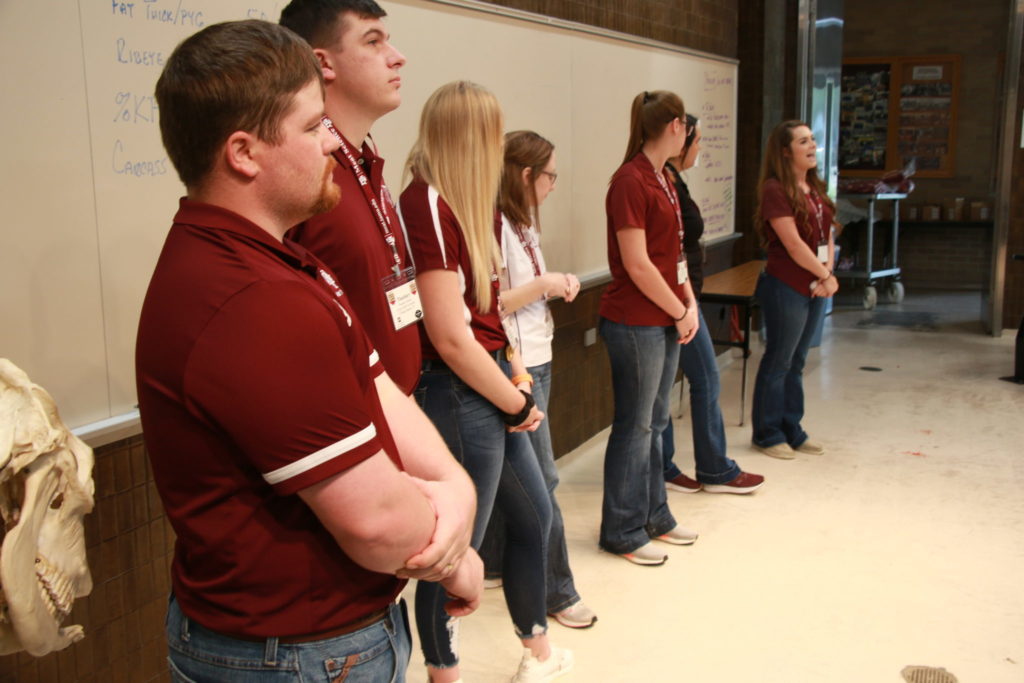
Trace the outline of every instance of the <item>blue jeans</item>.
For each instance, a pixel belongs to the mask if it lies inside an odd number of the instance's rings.
[[[719,484],[729,482],[741,473],[739,466],[726,455],[726,440],[723,419],[719,403],[720,383],[714,347],[704,319],[698,308],[700,327],[694,339],[680,348],[680,365],[690,386],[690,411],[694,458],[696,465],[696,479],[702,483]],[[667,482],[682,473],[672,460],[674,455],[674,435],[671,420],[662,436],[663,450],[663,477]]]
[[[625,325],[601,318],[598,329],[606,344],[610,360],[614,401],[614,416],[604,461],[604,491],[600,537],[600,546],[610,552],[621,554],[631,552],[644,545],[653,537],[666,533],[677,525],[668,507],[663,478],[661,436],[670,418],[669,400],[678,362],[678,337],[675,327]]]
[[[540,467],[549,496],[552,509],[552,520],[548,544],[546,587],[546,605],[549,614],[559,612],[580,601],[569,565],[563,518],[554,493],[559,481],[558,473],[554,458],[549,425],[549,421],[546,417],[538,429],[527,434]],[[499,510],[494,510],[481,549],[487,576],[492,577],[501,576],[501,567],[503,560],[503,547],[506,541],[505,522]],[[550,396],[551,380],[551,362],[527,368],[534,380],[532,392],[538,408],[547,415]]]
[[[763,273],[758,281],[756,295],[763,314],[766,338],[765,351],[759,366],[754,391],[752,412],[753,444],[764,447],[786,443],[796,449],[808,438],[801,426],[804,409],[802,374],[811,341],[824,315],[826,298],[804,296],[773,276]]]
[[[450,450],[474,481],[477,495],[477,508],[471,543],[475,549],[480,547],[492,509],[496,505],[506,520],[507,539],[502,569],[505,599],[518,636],[526,639],[546,632],[545,580],[547,545],[552,513],[548,492],[528,439],[524,433],[508,433],[497,408],[456,376],[443,362],[429,359],[423,361],[423,373],[415,393],[416,400],[437,428]],[[421,581],[417,587],[415,605],[417,627],[427,665],[447,669],[458,664],[454,634],[458,622],[444,612],[445,592],[441,584]],[[508,374],[508,363],[502,359],[503,370]]]
[[[382,620],[346,635],[300,644],[281,644],[275,637],[262,641],[246,641],[228,637],[202,627],[183,614],[172,593],[169,602],[166,624],[171,680],[177,683],[255,683],[264,681],[276,683],[357,682],[404,681],[411,651],[411,639],[403,603],[392,605]]]

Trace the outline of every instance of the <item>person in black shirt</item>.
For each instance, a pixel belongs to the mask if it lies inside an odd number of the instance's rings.
[[[671,418],[662,435],[663,473],[667,489],[687,493],[701,491],[742,494],[752,492],[763,484],[764,476],[744,472],[727,454],[723,419],[718,401],[720,386],[714,347],[701,314],[699,329],[692,342],[680,347],[680,365],[690,385],[690,403],[696,480],[687,476],[674,464],[674,435]],[[699,241],[705,228],[699,209],[680,173],[695,166],[699,155],[701,135],[697,118],[686,114],[687,135],[679,156],[669,159],[666,165],[674,177],[685,229],[683,242],[690,282],[696,297],[700,298],[703,282],[703,249]]]

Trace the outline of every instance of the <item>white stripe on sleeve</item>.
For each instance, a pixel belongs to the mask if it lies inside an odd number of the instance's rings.
[[[438,202],[440,197],[438,192],[432,186],[428,186],[428,201],[431,213],[433,225],[443,261],[444,268],[447,269],[447,259],[445,251],[445,246],[439,216]]]
[[[376,429],[373,423],[356,433],[287,465],[267,473],[262,476],[270,484],[278,484],[308,471],[332,459],[367,443],[376,437]]]

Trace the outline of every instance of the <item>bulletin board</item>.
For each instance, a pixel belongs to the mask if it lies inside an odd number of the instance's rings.
[[[960,64],[960,55],[926,55],[926,56],[848,59],[843,62],[839,143],[839,166],[841,175],[848,177],[877,177],[886,171],[905,167],[913,159],[916,164],[916,178],[944,178],[954,176]]]

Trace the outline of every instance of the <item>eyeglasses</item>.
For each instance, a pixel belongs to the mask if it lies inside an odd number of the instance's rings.
[[[540,174],[546,175],[550,177],[552,184],[553,184],[557,181],[558,173],[556,172],[549,172],[545,170],[540,170]]]

